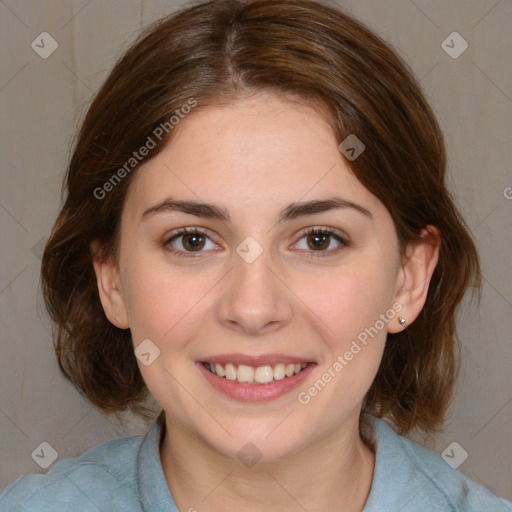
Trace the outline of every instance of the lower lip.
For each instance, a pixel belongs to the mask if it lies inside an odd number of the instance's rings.
[[[200,362],[195,362],[199,369],[209,383],[218,391],[236,400],[246,402],[270,401],[278,398],[298,387],[308,376],[316,365],[315,363],[309,363],[299,374],[266,384],[250,384],[238,383],[216,375],[212,373]]]

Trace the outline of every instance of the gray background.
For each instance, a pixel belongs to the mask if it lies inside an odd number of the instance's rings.
[[[51,344],[51,327],[38,290],[41,245],[54,222],[60,201],[60,185],[70,152],[74,131],[89,102],[116,60],[145,24],[182,6],[185,2],[157,0],[116,0],[30,1],[0,0],[1,66],[0,70],[1,156],[0,228],[1,232],[0,275],[0,490],[25,473],[43,472],[30,455],[45,440],[58,452],[58,459],[77,456],[101,442],[123,435],[143,434],[145,425],[130,416],[125,427],[106,419],[79,396],[58,370]],[[445,132],[449,153],[449,185],[478,243],[483,267],[483,295],[480,309],[466,307],[459,320],[463,345],[463,368],[445,432],[426,446],[440,453],[455,440],[469,453],[460,470],[497,493],[512,500],[512,343],[512,292],[510,272],[512,189],[511,161],[512,77],[510,60],[512,7],[511,0],[350,0],[337,2],[361,19],[393,44],[416,72]],[[440,45],[455,30],[470,44],[467,50],[455,60]],[[59,43],[56,51],[44,60],[30,45],[43,32],[47,32]]]

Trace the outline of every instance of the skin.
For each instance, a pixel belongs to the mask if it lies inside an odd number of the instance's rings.
[[[151,365],[138,364],[149,389],[166,413],[167,429],[161,452],[162,467],[179,510],[219,511],[231,508],[238,511],[331,510],[362,511],[370,491],[375,461],[374,450],[360,439],[358,429],[362,401],[380,365],[387,332],[402,331],[397,314],[306,406],[297,401],[297,392],[307,390],[350,346],[351,342],[394,304],[402,304],[400,314],[411,324],[423,307],[438,254],[438,245],[425,242],[409,247],[407,261],[401,262],[394,223],[382,203],[357,181],[337,146],[336,137],[322,115],[307,105],[295,103],[269,93],[260,93],[226,105],[197,108],[180,123],[165,149],[142,165],[129,188],[122,215],[118,259],[94,260],[99,292],[108,319],[118,327],[131,329],[135,347],[148,337],[161,352]],[[318,365],[300,388],[270,402],[243,403],[220,394],[201,375],[193,362],[226,352],[250,354],[285,353],[312,360]],[[352,209],[335,209],[275,224],[278,212],[292,202],[334,197],[343,197],[371,211],[372,219]],[[141,218],[144,211],[169,197],[215,203],[229,211],[231,222],[176,212],[161,212]],[[198,257],[175,256],[164,247],[176,228],[197,227],[209,230]],[[328,227],[350,241],[346,248],[332,236],[319,250],[302,230],[309,227]],[[238,245],[251,235],[264,250],[254,262],[248,263],[235,252]],[[249,469],[237,457],[237,452],[249,441],[263,454],[261,460]],[[190,239],[182,236],[166,246],[190,254]]]

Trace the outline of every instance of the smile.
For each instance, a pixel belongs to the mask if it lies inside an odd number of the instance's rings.
[[[257,385],[265,384],[291,377],[300,373],[306,368],[307,363],[280,363],[273,365],[264,365],[256,367],[240,364],[226,363],[224,364],[203,362],[203,365],[213,374],[231,381],[242,383]]]
[[[220,394],[240,402],[265,402],[275,400],[289,394],[295,389],[303,384],[316,367],[317,363],[309,362],[288,356],[281,356],[277,355],[256,357],[250,357],[234,354],[229,355],[210,357],[208,361],[196,361],[195,365],[204,378],[209,387]]]

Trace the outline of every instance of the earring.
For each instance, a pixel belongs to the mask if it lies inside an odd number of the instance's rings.
[[[406,321],[403,317],[399,317],[398,319],[400,324],[405,328],[407,325]]]

